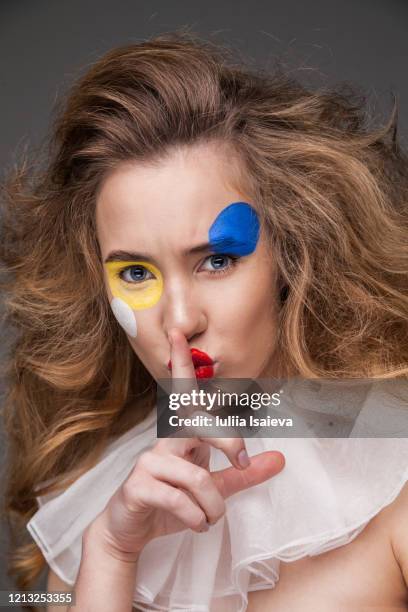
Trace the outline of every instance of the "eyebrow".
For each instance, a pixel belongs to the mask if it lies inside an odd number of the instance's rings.
[[[141,260],[146,261],[151,263],[155,263],[154,258],[149,255],[138,252],[120,250],[116,250],[108,254],[105,260],[105,264],[114,261],[136,261]],[[190,248],[183,251],[183,255],[186,255],[214,250],[212,244],[208,243],[203,243]]]

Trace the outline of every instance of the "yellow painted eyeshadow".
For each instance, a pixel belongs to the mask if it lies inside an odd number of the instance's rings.
[[[110,288],[113,296],[122,300],[134,310],[139,310],[151,307],[160,299],[163,289],[163,279],[162,275],[157,267],[150,263],[141,261],[115,261],[105,263]],[[120,273],[128,267],[141,265],[154,275],[155,278],[150,278],[132,283],[124,280],[120,277]]]

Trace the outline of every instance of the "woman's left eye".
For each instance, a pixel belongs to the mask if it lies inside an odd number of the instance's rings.
[[[206,270],[211,274],[224,274],[228,272],[238,263],[239,257],[225,254],[218,254],[207,257],[205,261],[210,261],[215,268],[211,270]],[[226,260],[230,260],[230,264],[225,267],[224,268],[223,264]]]

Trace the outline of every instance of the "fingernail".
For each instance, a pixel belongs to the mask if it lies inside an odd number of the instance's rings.
[[[203,525],[201,529],[200,528],[200,532],[207,532],[209,530],[210,524],[206,521]]]
[[[247,468],[250,464],[250,460],[246,450],[244,449],[238,453],[238,461],[241,467],[243,468]]]

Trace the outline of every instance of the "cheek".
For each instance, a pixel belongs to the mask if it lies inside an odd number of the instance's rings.
[[[225,292],[223,301],[214,301],[217,305],[216,321],[221,322],[220,329],[222,336],[228,329],[231,341],[236,336],[237,342],[244,343],[249,341],[253,342],[268,338],[275,333],[278,314],[272,276],[268,270],[264,273],[259,266],[254,265],[248,268],[240,278],[236,285],[230,287],[230,292]]]

